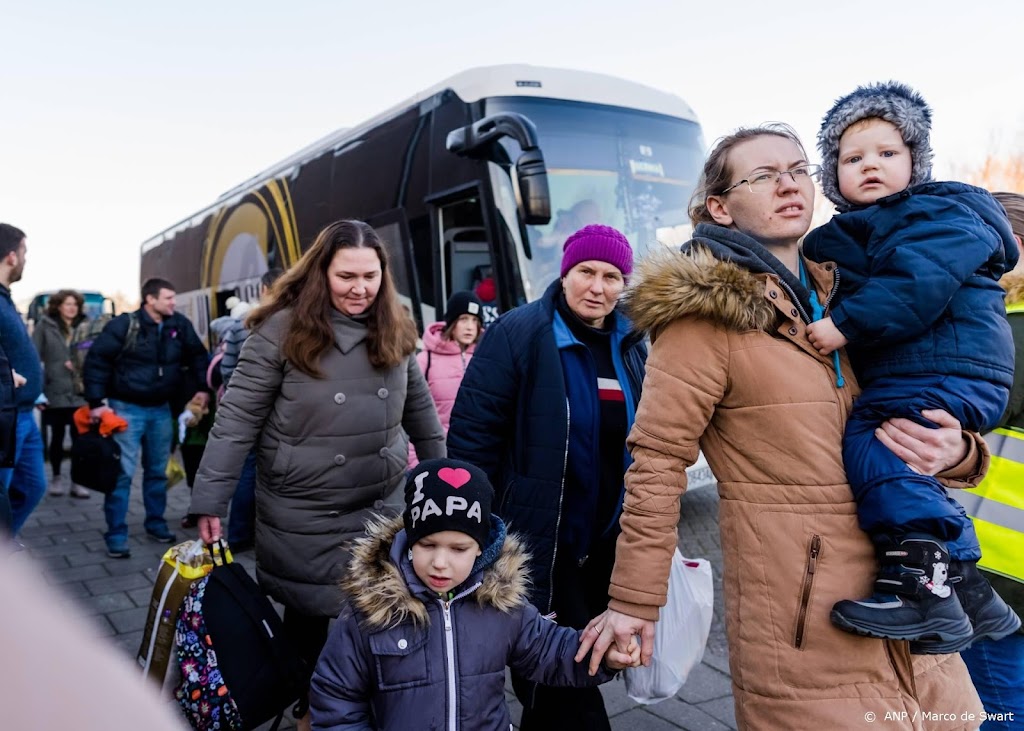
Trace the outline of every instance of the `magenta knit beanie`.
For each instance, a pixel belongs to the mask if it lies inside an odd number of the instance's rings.
[[[569,270],[581,261],[595,260],[605,262],[618,268],[626,278],[633,270],[633,254],[630,244],[624,235],[610,226],[593,224],[586,226],[572,234],[566,241],[563,248],[563,257],[561,265],[561,277],[565,277]]]

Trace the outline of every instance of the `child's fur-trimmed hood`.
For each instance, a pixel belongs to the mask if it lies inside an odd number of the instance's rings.
[[[776,321],[777,313],[771,304],[764,299],[765,281],[737,264],[717,258],[705,246],[695,245],[686,252],[672,250],[653,254],[643,259],[634,271],[630,287],[623,299],[624,306],[635,327],[649,332],[653,341],[661,329],[682,316],[693,315],[708,319],[732,330],[742,331],[754,329],[770,331]]]
[[[361,621],[370,629],[385,629],[409,620],[418,625],[429,625],[429,615],[423,599],[412,592],[401,567],[392,559],[393,547],[397,536],[403,529],[402,517],[387,520],[369,521],[366,526],[367,535],[353,542],[351,559],[341,586],[351,605],[361,616]],[[491,606],[502,612],[509,613],[527,602],[528,577],[526,568],[529,556],[516,536],[505,533],[504,524],[494,520],[491,531],[491,540],[478,561],[482,568],[476,569],[466,583],[481,581],[475,592],[476,601],[482,606]],[[410,565],[407,572],[415,579]]]

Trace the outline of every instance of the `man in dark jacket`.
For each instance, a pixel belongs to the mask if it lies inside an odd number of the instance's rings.
[[[169,543],[176,540],[164,517],[166,502],[166,469],[173,437],[173,417],[170,404],[189,400],[182,397],[186,382],[197,384],[207,368],[208,354],[189,320],[175,311],[175,293],[173,285],[166,280],[154,278],[146,281],[142,288],[143,306],[136,312],[123,314],[110,321],[89,350],[83,368],[84,394],[95,420],[110,408],[128,422],[127,430],[115,435],[122,453],[122,472],[114,491],[105,497],[104,510],[108,528],[105,536],[108,556],[125,559],[130,556],[126,519],[131,482],[141,453],[144,467],[143,498],[146,514],[144,529],[153,540]],[[209,394],[201,389],[194,396],[208,402]]]
[[[15,394],[14,375],[5,352],[0,344],[0,468],[8,468],[13,466],[16,449],[17,410],[15,404]],[[12,519],[10,504],[6,488],[0,483],[0,531],[10,531]]]
[[[0,346],[8,358],[14,387],[13,405],[16,410],[15,425],[16,432],[13,455],[9,455],[11,466],[0,468],[0,489],[4,494],[0,502],[10,507],[10,520],[5,520],[3,507],[0,507],[0,518],[15,536],[45,494],[46,482],[42,439],[33,415],[35,404],[42,391],[42,370],[38,354],[11,297],[10,286],[21,279],[26,260],[27,244],[24,232],[8,224],[0,224]],[[3,404],[5,412],[10,413],[9,404]]]

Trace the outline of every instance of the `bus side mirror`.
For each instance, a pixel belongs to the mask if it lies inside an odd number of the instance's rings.
[[[542,152],[539,147],[535,125],[527,116],[513,112],[504,112],[488,116],[470,125],[452,130],[446,137],[446,148],[457,155],[493,159],[491,144],[505,135],[516,140],[523,151],[515,164],[524,222],[528,225],[543,225],[549,223],[551,216],[550,196],[546,170]]]
[[[523,151],[516,163],[516,171],[523,212],[524,223],[528,225],[544,225],[550,222],[551,216],[551,207],[548,181],[545,164],[540,149]]]

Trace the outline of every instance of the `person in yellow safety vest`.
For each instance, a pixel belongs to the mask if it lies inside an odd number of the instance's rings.
[[[1007,292],[1006,309],[1015,345],[1015,371],[1008,409],[1002,418],[1000,427],[985,436],[991,450],[991,463],[985,479],[976,489],[959,491],[957,497],[973,520],[983,555],[977,566],[984,570],[992,586],[1019,615],[1024,611],[1024,454],[1024,257],[1014,270],[1004,275],[999,282]],[[1024,728],[1024,634],[1020,630],[999,640],[980,640],[961,654],[988,714],[981,731],[995,731]],[[1018,246],[1022,246],[1024,235],[1024,196],[1014,193],[993,193],[1007,211]],[[961,601],[969,601],[971,597],[961,597]]]

